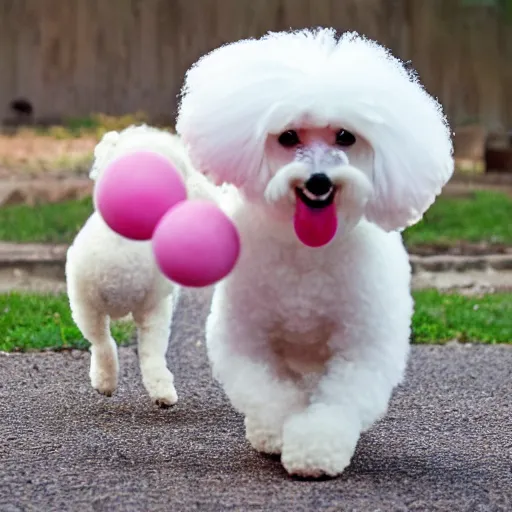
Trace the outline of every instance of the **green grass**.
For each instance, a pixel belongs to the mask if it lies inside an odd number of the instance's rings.
[[[466,198],[439,197],[420,222],[404,232],[404,240],[408,246],[436,243],[450,245],[460,241],[471,242],[485,242],[497,244],[512,244],[512,197],[502,193],[486,191],[476,191],[472,197]]]
[[[78,231],[93,211],[92,201],[91,197],[80,200],[75,200],[59,203],[32,206],[22,205],[13,205],[0,208],[0,240],[4,241],[24,243],[70,243]]]
[[[0,351],[19,351],[49,349],[67,349],[71,348],[82,349],[88,348],[89,344],[84,338],[72,320],[66,294],[56,295],[43,295],[23,293],[0,294]],[[121,344],[129,342],[134,336],[134,323],[125,321],[113,322],[113,335],[117,342]]]
[[[485,295],[481,297],[471,296],[465,296],[458,294],[443,294],[436,290],[421,290],[413,292],[416,303],[413,321],[413,343],[441,343],[453,340],[464,342],[499,343],[512,343],[512,293],[500,293]]]
[[[414,292],[416,308],[413,320],[413,342],[421,344],[434,344],[457,340],[461,342],[497,343],[512,343],[512,294],[508,293],[488,295],[481,297],[467,297],[456,294],[442,294],[435,290],[423,290]],[[72,320],[66,295],[42,295],[22,293],[8,293],[0,296],[0,351],[17,351],[72,348],[85,350],[89,346]],[[113,324],[113,337],[121,344],[126,343],[133,339],[135,328],[133,322],[117,322]]]
[[[426,244],[454,245],[458,242],[485,242],[493,244],[512,244],[512,198],[505,194],[486,191],[479,191],[469,198],[440,197],[426,214],[424,219],[404,232],[404,239],[408,247]],[[91,198],[35,206],[15,205],[0,208],[0,240],[16,242],[69,243],[93,210]]]
[[[118,131],[122,130],[132,125],[146,123],[150,122],[148,115],[144,111],[140,111],[119,116],[114,116],[102,113],[95,113],[89,116],[63,119],[61,123],[49,126],[24,126],[19,129],[14,131],[14,134],[21,132],[26,133],[32,133],[37,136],[49,136],[56,139],[63,140],[91,136],[95,137],[99,140],[106,133],[113,130]],[[171,131],[174,128],[167,123],[163,123],[153,120],[150,125]]]

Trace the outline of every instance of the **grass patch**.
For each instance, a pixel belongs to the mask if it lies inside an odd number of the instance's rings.
[[[38,127],[34,130],[36,134],[46,136],[48,135],[57,139],[67,139],[94,136],[98,141],[106,133],[113,130],[118,131],[122,130],[132,125],[145,123],[149,124],[148,116],[143,112],[136,112],[133,114],[128,114],[121,116],[111,116],[101,113],[96,113],[89,116],[77,118],[68,118],[63,120],[62,124],[48,127]]]
[[[508,195],[499,192],[483,191],[476,191],[472,197],[465,198],[439,197],[419,223],[405,230],[404,239],[407,246],[427,244],[441,244],[452,245],[458,242],[485,242],[493,244],[512,244],[512,198]]]
[[[413,293],[416,303],[413,321],[413,343],[442,343],[453,340],[464,342],[499,343],[512,343],[512,293],[500,293],[485,295],[481,297],[471,296],[465,296],[453,293],[441,293],[436,290],[418,290]]]
[[[42,174],[46,173],[59,174],[65,173],[71,175],[87,175],[92,165],[94,158],[93,151],[86,150],[82,152],[69,153],[50,155],[31,155],[30,157],[17,159],[8,156],[3,158],[0,163],[4,168],[9,169],[10,174],[15,176],[19,179],[26,179],[34,176],[38,177]]]
[[[76,138],[64,138],[60,139],[48,134],[40,136],[31,129],[21,131],[14,135],[0,134],[0,165],[2,169],[2,173],[20,178],[47,173],[86,173],[90,167],[93,159],[93,152],[98,140],[93,136],[87,136]]]
[[[0,351],[18,351],[50,349],[87,349],[89,345],[73,322],[66,294],[54,295],[44,295],[12,292],[12,293],[0,295]],[[112,324],[113,336],[119,344],[125,344],[132,339],[135,331],[134,323],[125,321],[119,321]]]
[[[173,131],[173,127],[168,124],[155,121],[151,121],[146,113],[141,111],[118,116],[113,116],[102,113],[94,113],[88,116],[80,117],[73,117],[62,119],[60,123],[48,125],[26,125],[12,128],[3,131],[15,137],[23,136],[27,137],[50,137],[56,140],[64,140],[75,139],[85,137],[93,137],[97,140],[100,140],[104,134],[110,131],[120,131],[132,125],[149,124],[153,126]]]
[[[0,240],[13,242],[28,243],[70,243],[84,223],[93,211],[92,198],[88,197],[81,200],[73,200],[65,202],[32,206],[24,205],[13,205],[0,208]]]
[[[420,344],[434,344],[455,340],[462,342],[497,343],[512,343],[512,294],[507,293],[487,295],[482,297],[468,297],[457,294],[443,294],[435,290],[414,291],[416,306],[413,321],[413,342]],[[89,345],[73,322],[70,311],[66,294],[54,295],[44,295],[24,293],[8,293],[0,296],[0,351],[18,351],[52,349],[87,349]],[[133,339],[135,328],[133,322],[114,322],[113,327],[113,336],[119,344],[124,344]]]
[[[505,194],[486,191],[478,191],[470,198],[462,198],[440,197],[419,223],[406,230],[403,235],[406,245],[410,247],[427,244],[453,245],[459,242],[486,242],[492,244],[512,244],[512,198]],[[30,243],[70,243],[93,210],[91,197],[80,200],[74,200],[58,203],[31,206],[25,205],[17,205],[7,206],[0,209],[0,240],[6,241]]]
[[[120,131],[132,125],[148,124],[149,118],[143,111],[121,116],[111,116],[100,113],[81,118],[72,118],[64,119],[62,123],[48,126],[34,125],[4,128],[0,130],[0,165],[11,174],[21,177],[28,175],[37,175],[50,172],[55,173],[85,174],[89,170],[93,157],[94,147],[108,131]],[[152,125],[168,131],[173,131],[173,127],[152,121]]]
[[[405,243],[409,247],[431,244],[453,246],[459,242],[499,244],[512,244],[512,198],[505,194],[486,191],[479,191],[469,198],[440,197],[419,223],[403,232]],[[8,206],[0,209],[0,240],[18,242],[31,242],[66,243],[70,242],[93,210],[91,198],[36,206],[18,205]]]

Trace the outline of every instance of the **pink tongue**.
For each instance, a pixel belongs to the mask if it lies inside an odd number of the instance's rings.
[[[311,208],[307,206],[297,197],[294,221],[294,226],[297,236],[302,243],[310,247],[319,247],[326,244],[335,236],[337,229],[337,222],[336,209],[334,203],[324,208]]]

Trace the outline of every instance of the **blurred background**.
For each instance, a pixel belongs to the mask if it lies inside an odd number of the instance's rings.
[[[417,340],[441,342],[452,340],[508,341],[512,340],[512,121],[512,0],[0,0],[0,332],[13,332],[4,350],[30,347],[40,339],[49,346],[85,343],[71,321],[65,293],[54,302],[38,293],[65,292],[64,267],[66,248],[93,210],[91,196],[93,183],[87,178],[95,145],[106,131],[122,129],[133,123],[147,122],[173,131],[178,96],[186,70],[202,55],[223,43],[285,29],[324,26],[334,27],[338,32],[355,30],[382,43],[417,70],[427,90],[442,102],[454,131],[456,174],[421,222],[403,232],[413,264],[418,313],[414,335]],[[477,304],[448,296],[420,295],[425,288],[473,295],[484,293]],[[17,292],[35,293],[30,300],[13,298]],[[2,302],[12,314],[2,316]]]
[[[0,0],[0,109],[4,128],[30,124],[67,127],[75,131],[85,131],[113,121],[111,117],[126,117],[121,123],[144,119],[152,123],[172,126],[175,117],[177,98],[185,71],[204,53],[222,44],[242,38],[260,36],[268,31],[317,26],[331,26],[340,31],[355,30],[381,42],[416,69],[427,89],[443,103],[456,134],[457,156],[462,166],[482,168],[485,163],[485,146],[500,147],[509,146],[512,124],[512,1],[506,0],[94,0]],[[487,165],[498,170],[512,165],[510,156],[491,154]]]
[[[244,510],[273,510],[287,506],[297,510],[348,510],[354,501],[363,510],[511,510],[511,420],[512,278],[512,0],[0,0],[0,490],[0,510],[133,510],[141,501],[140,510],[188,510]],[[357,460],[340,480],[329,482],[288,482],[269,456],[258,459],[244,450],[242,423],[225,408],[210,380],[201,323],[206,316],[207,296],[191,294],[179,305],[169,359],[183,404],[171,413],[152,410],[137,374],[136,328],[130,317],[112,322],[112,337],[122,346],[120,391],[112,398],[95,397],[88,383],[89,344],[72,319],[65,281],[66,252],[93,210],[93,184],[88,175],[95,146],[104,133],[144,121],[172,131],[185,71],[201,56],[221,44],[273,31],[321,26],[333,27],[339,32],[354,30],[380,42],[417,70],[426,89],[443,103],[454,133],[457,172],[421,221],[403,232],[412,270],[412,293],[415,305],[410,338],[412,344],[449,345],[443,354],[433,347],[414,348],[411,370],[388,417],[373,433],[368,432],[358,448]]]
[[[507,18],[506,1],[472,0],[66,0],[1,0],[0,5],[0,96],[4,119],[8,120],[16,113],[9,107],[12,100],[23,98],[33,106],[33,119],[48,123],[71,117],[85,117],[97,112],[118,116],[143,110],[153,122],[172,122],[178,94],[186,69],[204,53],[222,44],[242,38],[260,36],[269,30],[281,30],[311,26],[332,26],[339,31],[356,30],[383,43],[404,60],[411,60],[429,91],[441,99],[454,126],[477,122],[490,129],[512,127],[512,26]]]

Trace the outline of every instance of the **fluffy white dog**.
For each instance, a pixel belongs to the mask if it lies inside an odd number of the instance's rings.
[[[66,271],[68,295],[73,318],[83,335],[91,344],[91,356],[90,377],[92,386],[101,393],[109,396],[117,389],[119,368],[116,344],[110,333],[109,320],[123,317],[131,313],[138,328],[138,353],[143,383],[153,401],[163,407],[173,405],[177,400],[173,376],[167,367],[166,360],[173,306],[176,302],[178,289],[160,273],[154,258],[150,242],[131,241],[118,235],[109,228],[98,213],[94,212],[76,237],[67,254]],[[113,159],[134,151],[149,150],[160,154],[171,161],[181,173],[185,181],[190,198],[214,199],[216,188],[203,176],[193,170],[179,138],[175,135],[143,125],[130,127],[123,131],[107,133],[96,147],[90,177],[98,183],[104,170]]]
[[[453,173],[452,146],[448,124],[437,101],[427,94],[414,74],[378,44],[349,32],[338,39],[332,29],[271,34],[262,38],[226,45],[201,58],[186,74],[177,126],[194,167],[217,182],[236,185],[242,197],[230,213],[241,234],[242,254],[232,274],[216,285],[207,327],[207,347],[213,370],[235,408],[245,416],[246,437],[257,451],[279,454],[288,473],[309,477],[338,475],[349,465],[360,435],[386,413],[393,390],[403,379],[408,353],[413,302],[410,292],[410,265],[399,231],[419,221]],[[294,213],[299,207],[324,223],[337,216],[339,230],[331,243],[317,249],[300,243],[293,228]]]

